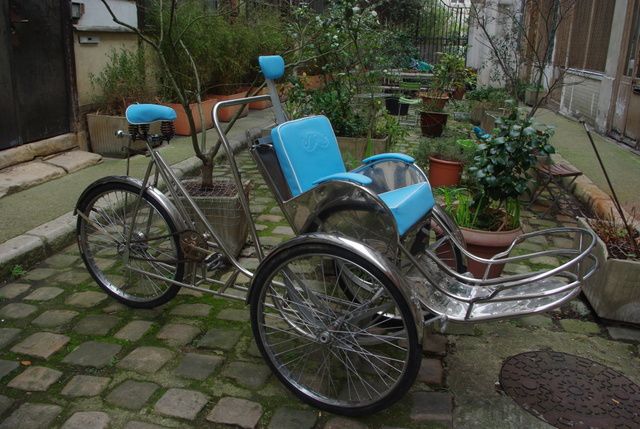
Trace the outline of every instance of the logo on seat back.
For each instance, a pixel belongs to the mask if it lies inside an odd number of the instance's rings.
[[[327,137],[321,133],[317,132],[309,132],[306,136],[303,142],[303,148],[305,151],[310,153],[320,149],[324,150],[324,149],[328,148],[330,143]]]

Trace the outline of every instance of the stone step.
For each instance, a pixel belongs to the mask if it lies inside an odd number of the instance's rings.
[[[30,161],[11,166],[7,168],[0,170],[0,198],[10,194],[22,191],[48,181],[53,180],[65,175],[99,163],[102,159],[101,155],[77,150],[73,150],[44,158]]]

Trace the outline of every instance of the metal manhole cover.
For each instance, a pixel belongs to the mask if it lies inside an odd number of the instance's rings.
[[[542,351],[524,353],[508,358],[502,367],[500,375],[500,384],[503,390],[527,411],[555,427],[576,429],[599,428],[640,428],[640,387],[617,371],[585,358],[563,353]]]

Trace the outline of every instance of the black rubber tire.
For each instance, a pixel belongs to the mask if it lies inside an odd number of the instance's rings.
[[[367,260],[344,248],[329,244],[320,244],[314,243],[298,245],[285,250],[276,255],[260,268],[253,280],[249,303],[253,335],[257,345],[264,359],[281,382],[301,400],[319,409],[336,414],[353,417],[358,416],[370,415],[387,408],[402,398],[413,384],[420,368],[422,347],[418,339],[417,329],[409,304],[391,280]],[[373,403],[365,406],[343,407],[322,402],[298,389],[280,372],[276,363],[271,360],[265,348],[258,323],[259,307],[265,289],[274,272],[284,265],[287,261],[308,254],[325,254],[342,258],[359,265],[364,268],[383,284],[392,297],[401,312],[407,331],[408,361],[400,380],[396,385],[387,395]]]
[[[84,218],[78,214],[76,233],[78,245],[82,259],[91,275],[98,285],[109,295],[121,303],[133,308],[153,308],[166,303],[176,296],[181,287],[171,284],[163,293],[148,300],[139,300],[129,299],[125,296],[116,292],[107,284],[109,280],[107,274],[101,271],[95,264],[91,252],[83,238],[83,231],[87,224]],[[183,253],[179,243],[178,234],[178,229],[173,219],[160,203],[149,192],[144,192],[141,197],[154,208],[167,225],[176,253],[177,264],[173,280],[180,282],[183,278],[185,267]],[[136,197],[140,195],[141,187],[133,184],[113,181],[101,184],[85,194],[82,200],[78,201],[77,210],[86,215],[96,201],[104,194],[116,191],[127,192]]]

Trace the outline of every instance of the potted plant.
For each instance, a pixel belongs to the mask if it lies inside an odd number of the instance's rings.
[[[640,289],[638,282],[640,278],[640,233],[637,228],[631,227],[631,236],[623,224],[612,214],[606,219],[594,219],[578,218],[578,225],[584,228],[593,230],[598,237],[593,253],[597,258],[599,267],[598,271],[584,283],[582,290],[598,316],[603,318],[622,322],[640,324]],[[636,223],[630,222],[631,226]]]
[[[429,137],[440,137],[442,134],[447,122],[449,114],[444,112],[441,106],[441,100],[436,98],[423,98],[423,102],[420,111],[420,124],[422,135]]]
[[[515,109],[509,117],[499,118],[491,138],[478,145],[468,170],[471,183],[464,198],[450,202],[446,208],[453,217],[464,221],[459,224],[469,251],[483,258],[490,258],[508,248],[515,238],[522,233],[520,226],[520,204],[518,197],[527,190],[528,176],[527,172],[537,161],[537,156],[554,153],[554,148],[548,143],[553,131],[552,127],[534,126],[530,118],[522,118]],[[470,260],[467,269],[477,277],[483,276],[487,267],[483,264]],[[488,273],[489,277],[496,277],[500,275],[503,265],[495,263]]]
[[[473,140],[465,139],[459,139],[455,137],[449,137],[447,138],[425,138],[420,141],[415,153],[415,157],[418,163],[425,168],[428,164],[428,178],[432,187],[455,186],[459,185],[461,178],[464,164],[470,160],[475,150],[475,144]]]
[[[505,103],[509,96],[505,89],[499,88],[485,87],[483,88],[477,88],[467,93],[465,98],[471,102],[470,111],[470,120],[475,125],[480,125],[484,117],[485,111],[493,111],[505,107]]]
[[[434,86],[441,88],[450,93],[452,97],[457,100],[461,100],[464,96],[467,86],[475,85],[475,73],[465,65],[465,57],[447,53],[443,53],[440,57],[438,62],[434,67]]]
[[[126,146],[130,143],[115,136],[117,130],[126,130],[128,126],[124,113],[128,105],[133,102],[145,102],[153,98],[145,75],[145,63],[143,50],[131,51],[123,49],[118,51],[114,49],[107,54],[108,60],[103,69],[96,75],[90,75],[90,81],[97,94],[94,98],[95,112],[87,114],[87,125],[92,151],[105,156],[116,157],[127,157]],[[132,142],[132,149],[140,149],[144,148],[144,141]],[[159,125],[155,124],[151,131],[159,133]]]
[[[524,103],[529,106],[533,106],[537,104],[538,100],[545,96],[544,92],[544,88],[535,84],[530,84],[525,87],[524,96]]]

